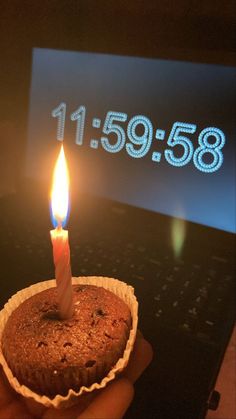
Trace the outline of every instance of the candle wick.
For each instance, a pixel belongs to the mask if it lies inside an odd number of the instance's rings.
[[[56,228],[58,229],[56,230],[62,230],[62,222],[60,221],[58,221],[58,224]]]

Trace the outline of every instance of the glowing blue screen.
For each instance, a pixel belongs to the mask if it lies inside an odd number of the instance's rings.
[[[86,192],[157,212],[231,232],[236,232],[235,159],[235,84],[236,68],[225,66],[174,61],[43,49],[36,48],[33,52],[32,77],[30,99],[27,174],[34,177],[50,179],[51,163],[55,156],[53,151],[61,140],[71,151],[80,189]]]

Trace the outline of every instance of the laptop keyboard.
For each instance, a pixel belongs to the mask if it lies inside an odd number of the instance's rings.
[[[229,267],[227,259],[215,256],[211,257],[206,267],[196,262],[191,263],[182,259],[174,260],[172,254],[161,257],[158,253],[150,256],[144,244],[137,246],[133,243],[118,244],[116,253],[113,246],[110,253],[104,251],[107,247],[105,242],[101,241],[94,247],[90,244],[83,246],[75,245],[76,250],[71,253],[72,265],[76,265],[80,275],[104,275],[116,277],[125,280],[134,287],[138,298],[141,302],[145,297],[148,302],[148,310],[151,320],[155,322],[157,327],[169,328],[193,334],[200,339],[216,341],[224,320],[224,309],[231,297],[234,287],[234,279]]]

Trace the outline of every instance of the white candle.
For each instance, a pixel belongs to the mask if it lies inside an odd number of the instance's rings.
[[[73,314],[74,309],[73,304],[73,297],[71,276],[70,255],[70,251],[68,239],[68,231],[63,229],[62,226],[67,217],[69,205],[69,177],[64,152],[62,145],[55,167],[53,177],[53,182],[51,194],[51,202],[52,216],[56,225],[55,229],[50,231],[51,239],[53,247],[53,255],[55,267],[55,273],[57,289],[57,294],[60,316],[63,319],[70,318]]]
[[[53,255],[55,267],[55,274],[57,287],[58,305],[59,303],[60,317],[63,319],[70,318],[73,314],[73,298],[71,277],[70,254],[70,250],[68,240],[68,231],[58,227],[50,232],[53,248]]]

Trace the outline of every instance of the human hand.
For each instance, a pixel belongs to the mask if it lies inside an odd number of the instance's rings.
[[[112,419],[110,418],[118,419],[122,418],[132,401],[134,394],[134,390],[133,385],[152,360],[152,350],[151,346],[143,337],[140,332],[138,332],[133,351],[128,365],[121,377],[110,383],[105,389],[96,391],[79,398],[78,404],[66,409],[45,408],[44,406],[29,399],[26,399],[16,393],[9,385],[2,371],[0,371],[0,419],[36,419],[34,418],[46,419]]]

